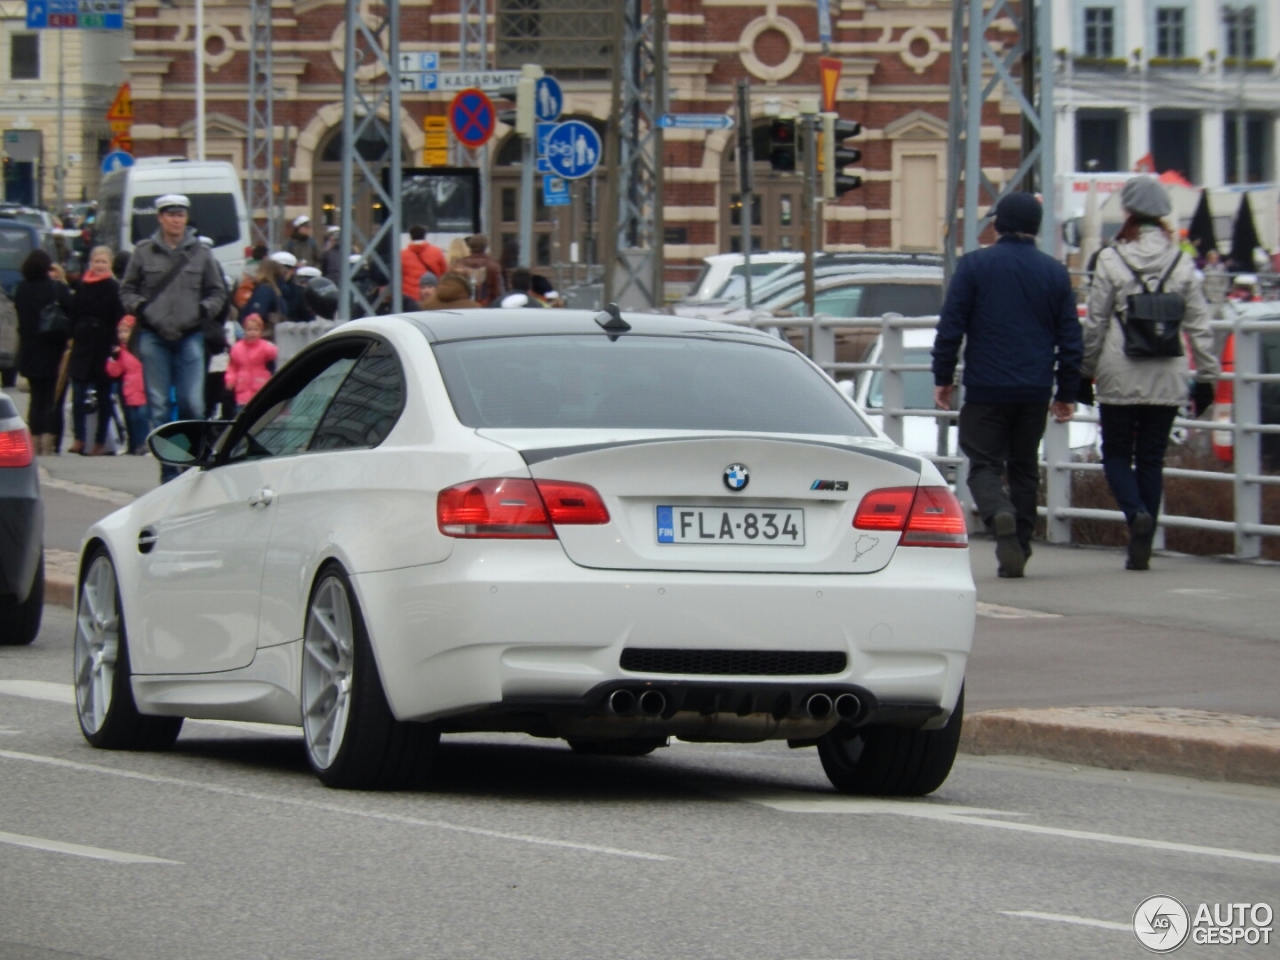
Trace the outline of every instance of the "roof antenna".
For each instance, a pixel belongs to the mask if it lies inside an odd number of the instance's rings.
[[[604,330],[615,337],[632,329],[631,325],[623,319],[619,308],[616,303],[611,302],[601,311],[594,316],[594,320]]]

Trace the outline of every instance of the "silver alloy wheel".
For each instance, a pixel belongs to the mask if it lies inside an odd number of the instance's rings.
[[[111,560],[106,555],[99,555],[93,562],[82,584],[75,636],[75,682],[77,706],[81,723],[86,732],[94,734],[100,731],[110,708],[120,647],[120,619],[116,599],[116,578]]]
[[[345,584],[340,578],[331,575],[325,578],[315,592],[307,618],[303,644],[302,696],[304,710],[303,720],[306,746],[317,768],[326,769],[332,765],[341,747],[349,715],[355,640],[351,608]]]

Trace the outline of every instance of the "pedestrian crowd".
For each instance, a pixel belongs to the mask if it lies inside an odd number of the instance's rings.
[[[52,456],[62,449],[64,399],[70,390],[73,439],[66,452],[96,457],[107,452],[111,423],[132,454],[145,454],[149,430],[175,419],[231,419],[272,377],[278,355],[273,333],[280,323],[333,319],[337,313],[343,253],[339,227],[328,226],[320,243],[313,237],[310,217],[296,217],[282,250],[252,247],[240,278],[226,277],[207,240],[190,221],[190,199],[171,193],[157,198],[158,230],[129,253],[114,254],[107,246],[92,247],[82,274],[76,257],[59,264],[41,248],[26,256],[13,298],[19,337],[19,371],[30,384],[29,424],[39,453]],[[508,271],[489,255],[486,235],[454,240],[447,253],[427,240],[427,228],[415,224],[400,255],[402,308],[406,311],[498,307],[547,307],[564,305],[548,280],[521,268]],[[390,280],[355,245],[351,281],[377,313],[391,312]],[[162,480],[177,474],[175,468],[161,467]]]

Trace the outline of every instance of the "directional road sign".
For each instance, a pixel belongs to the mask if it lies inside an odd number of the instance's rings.
[[[448,110],[449,124],[458,140],[464,145],[473,149],[484,145],[493,135],[496,123],[496,113],[492,103],[485,93],[477,89],[466,89],[457,94],[452,101]]]
[[[568,181],[558,176],[543,176],[543,197],[545,206],[562,206],[571,204]]]
[[[437,52],[423,52],[403,53],[399,54],[400,69],[401,73],[411,73],[433,71],[439,71],[439,57]]]
[[[563,93],[557,80],[549,76],[543,76],[537,80],[535,101],[537,120],[544,122],[553,122],[559,119],[563,108]]]
[[[101,164],[101,169],[104,174],[134,165],[134,157],[129,153],[117,150],[107,153],[104,157]]]
[[[496,92],[504,88],[516,86],[521,76],[520,71],[443,71],[412,74],[417,80],[417,89],[426,92],[454,92],[466,89],[478,89],[490,92]]]
[[[664,114],[659,116],[657,125],[661,128],[694,129],[730,129],[734,124],[733,118],[725,114]]]
[[[568,179],[578,179],[589,175],[602,160],[602,148],[599,136],[591,126],[580,120],[570,120],[560,124],[551,132],[546,145],[547,159],[553,173]]]
[[[124,25],[124,0],[29,0],[26,13],[26,29],[97,29],[122,30]]]

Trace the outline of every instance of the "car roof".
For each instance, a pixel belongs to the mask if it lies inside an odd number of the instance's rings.
[[[432,343],[491,338],[550,335],[612,335],[595,321],[595,311],[560,309],[468,309],[453,311],[430,311],[400,315],[394,318],[412,324]],[[622,316],[631,326],[630,334],[654,336],[715,336],[770,346],[787,347],[785,343],[769,333],[733,324],[668,315],[624,312]]]

